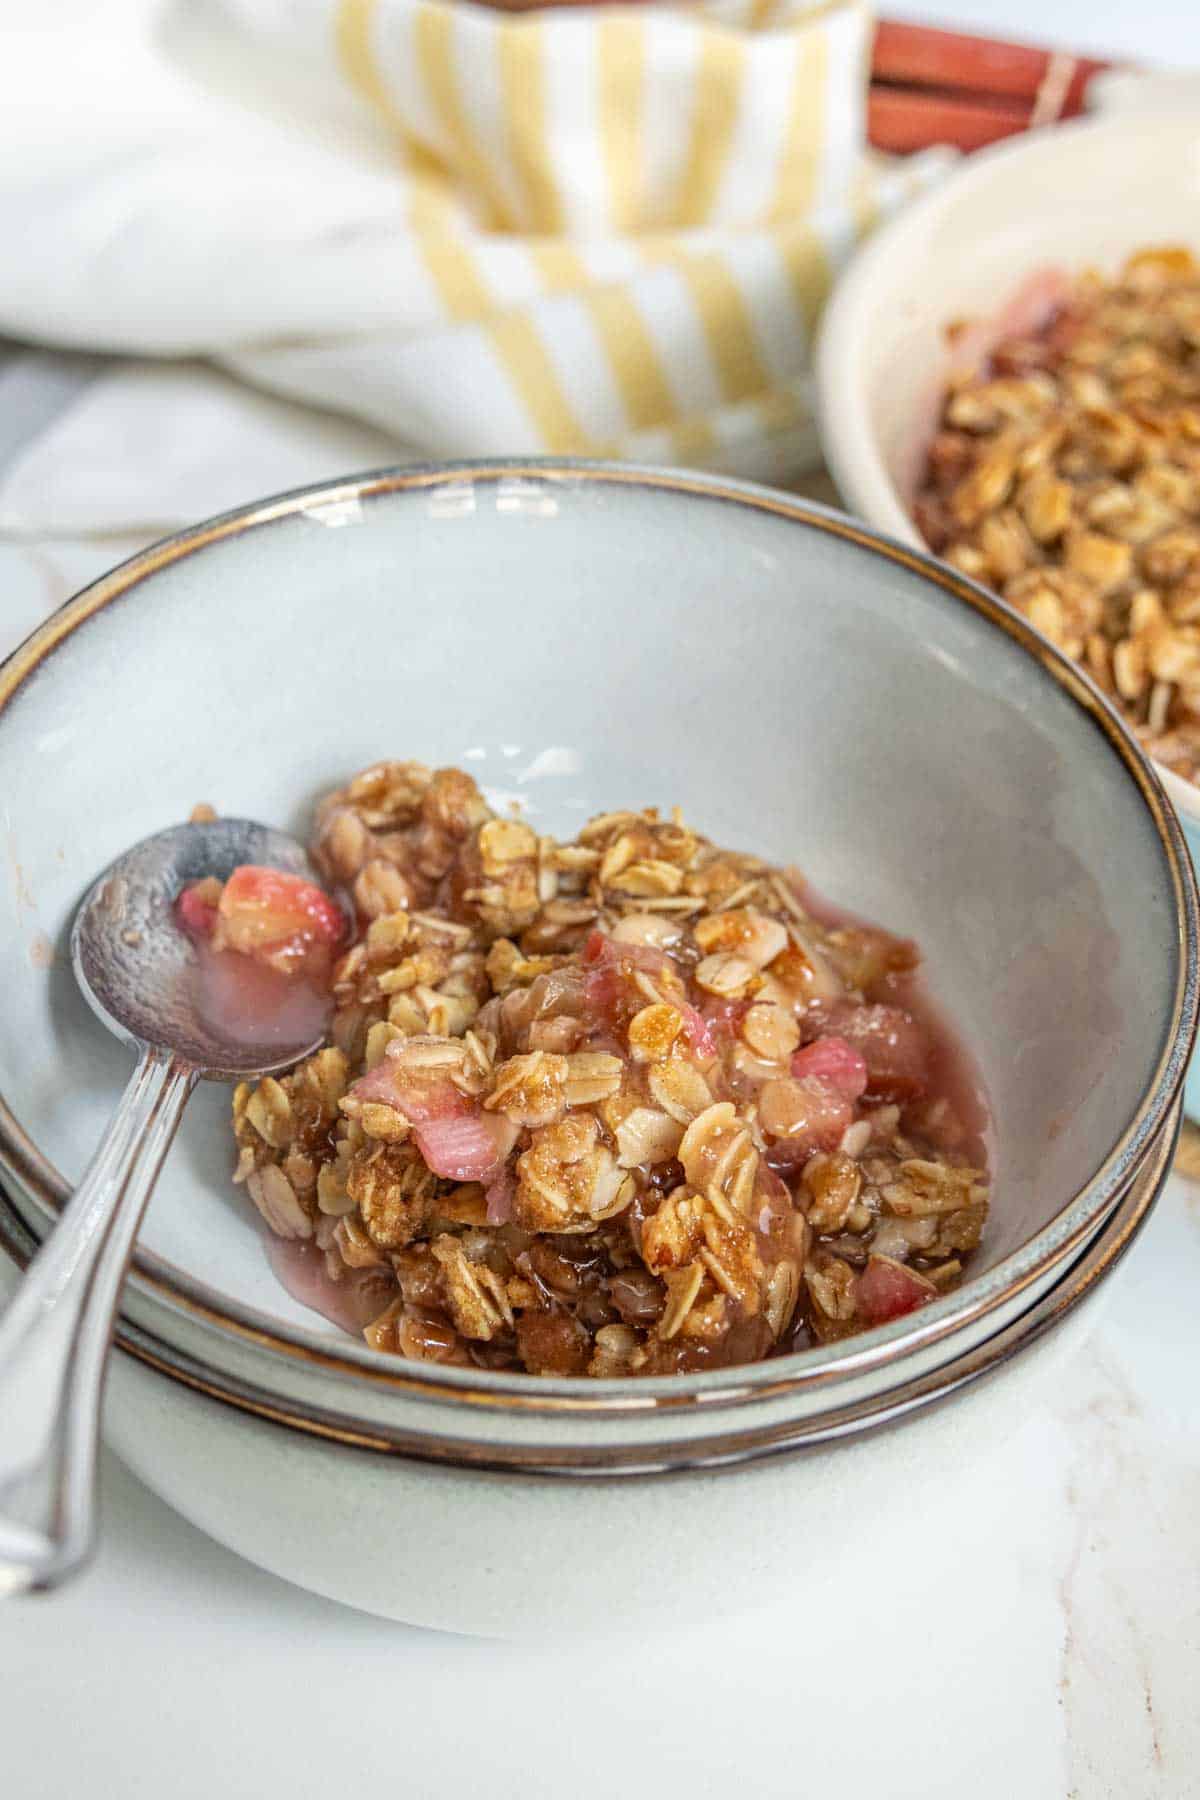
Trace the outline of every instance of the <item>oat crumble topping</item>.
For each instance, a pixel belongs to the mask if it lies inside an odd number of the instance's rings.
[[[659,1375],[733,1363],[832,1340],[906,1312],[956,1283],[981,1234],[989,1203],[976,1117],[945,1075],[945,1045],[914,1009],[915,946],[878,929],[822,918],[795,881],[752,856],[718,849],[674,816],[624,810],[594,818],[568,843],[492,812],[465,772],[391,761],[367,769],[319,807],[313,854],[326,883],[352,897],[357,935],[334,967],[332,1042],[285,1077],[238,1087],[233,1102],[237,1174],[271,1230],[312,1262],[375,1347],[410,1357],[553,1375]]]
[[[1200,773],[1200,268],[1185,249],[1145,249],[1129,259],[1114,281],[1087,273],[1068,286],[1040,332],[1001,340],[982,369],[952,380],[915,507],[916,522],[933,550],[969,575],[991,585],[1091,674],[1122,709],[1146,751],[1189,781]]]

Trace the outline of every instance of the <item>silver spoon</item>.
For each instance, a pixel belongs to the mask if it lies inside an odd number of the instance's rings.
[[[224,819],[175,827],[142,841],[111,865],[86,894],[76,914],[70,940],[74,972],[85,997],[103,1022],[137,1051],[137,1064],[110,1127],[46,1246],[32,1264],[0,1323],[0,1593],[52,1588],[80,1567],[93,1546],[97,1441],[105,1371],[119,1296],[140,1221],[185,1106],[197,1079],[234,1080],[280,1072],[316,1049],[321,1041],[287,1042],[272,1034],[268,1019],[258,1044],[235,1040],[207,1021],[198,1010],[194,947],[173,921],[173,903],[183,886],[207,875],[226,878],[240,863],[266,865],[315,880],[303,850],[292,838],[249,820]]]

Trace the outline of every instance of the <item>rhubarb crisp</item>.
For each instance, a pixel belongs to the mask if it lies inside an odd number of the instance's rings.
[[[1130,258],[1115,279],[1037,277],[992,328],[973,328],[959,345],[960,373],[951,381],[915,508],[916,522],[932,548],[966,573],[993,586],[1090,673],[1121,708],[1146,750],[1186,780],[1200,779],[1200,267],[1187,250],[1145,250]]]
[[[238,1087],[233,1101],[237,1174],[277,1241],[277,1265],[298,1294],[364,1333],[371,1346],[411,1358],[559,1376],[663,1375],[743,1362],[839,1339],[913,1310],[958,1282],[988,1213],[980,1101],[956,1050],[920,1000],[913,943],[831,914],[798,881],[751,855],[718,849],[673,815],[628,810],[595,817],[567,842],[492,811],[467,773],[392,761],[366,770],[319,806],[312,858],[355,922],[333,965],[330,1043],[284,1077]]]

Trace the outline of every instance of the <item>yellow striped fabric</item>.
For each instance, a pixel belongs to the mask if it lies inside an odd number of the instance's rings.
[[[797,472],[814,448],[808,405],[811,345],[820,306],[836,267],[895,193],[862,149],[869,14],[859,0],[695,0],[685,8],[574,7],[512,15],[450,0],[224,0],[236,23],[282,58],[291,56],[374,119],[408,251],[396,264],[396,328],[357,348],[358,369],[379,360],[375,399],[356,408],[428,451],[617,454],[717,465],[776,480]],[[336,389],[336,350],[328,351],[324,388]]]

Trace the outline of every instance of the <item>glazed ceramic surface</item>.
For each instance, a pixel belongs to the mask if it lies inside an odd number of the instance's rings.
[[[817,359],[818,397],[826,458],[847,506],[879,529],[917,546],[922,543],[908,510],[949,364],[946,327],[954,322],[993,313],[1019,286],[1025,275],[1039,269],[1115,268],[1132,251],[1155,243],[1185,244],[1200,254],[1200,128],[1193,108],[1167,104],[1158,117],[1139,111],[1035,134],[970,158],[949,179],[875,235],[842,276],[827,307]],[[1194,855],[1200,855],[1200,789],[1161,768],[1159,774],[1182,820]],[[1189,1077],[1188,1112],[1200,1118],[1199,1069]]]
[[[384,1449],[398,1484],[435,1499],[441,1480],[483,1493],[496,1469],[596,1476],[718,1464],[863,1427],[951,1389],[991,1342],[1020,1348],[1022,1323],[1054,1296],[1163,1155],[1195,1013],[1194,891],[1177,826],[1144,764],[1084,681],[1004,609],[962,580],[816,507],[734,483],[601,467],[479,466],[389,474],[267,502],[150,550],[70,603],[0,673],[0,774],[8,877],[3,893],[0,1141],[21,1219],[39,1238],[106,1118],[128,1063],[76,996],[62,950],[73,906],[92,874],[126,844],[206,802],[303,833],[314,797],[362,764],[387,754],[466,766],[498,805],[517,801],[534,822],[563,833],[612,803],[679,805],[703,832],[798,866],[829,898],[919,939],[933,990],[976,1054],[993,1101],[997,1205],[971,1282],[913,1317],[844,1345],[743,1370],[649,1383],[543,1382],[378,1357],[290,1300],[270,1274],[253,1211],[229,1183],[228,1093],[199,1093],[148,1216],[123,1312],[122,1339],[155,1374],[121,1375],[114,1384],[113,1436],[146,1478],[247,1554],[262,1555],[251,1517],[239,1538],[215,1445],[260,1444],[258,1512],[272,1483],[317,1454],[345,1458],[341,1505]],[[146,1418],[206,1419],[210,1452],[183,1426],[146,1435]],[[523,1503],[536,1515],[563,1483],[525,1480]],[[482,1538],[466,1569],[482,1579],[491,1554]],[[356,1598],[343,1564],[323,1589]]]

